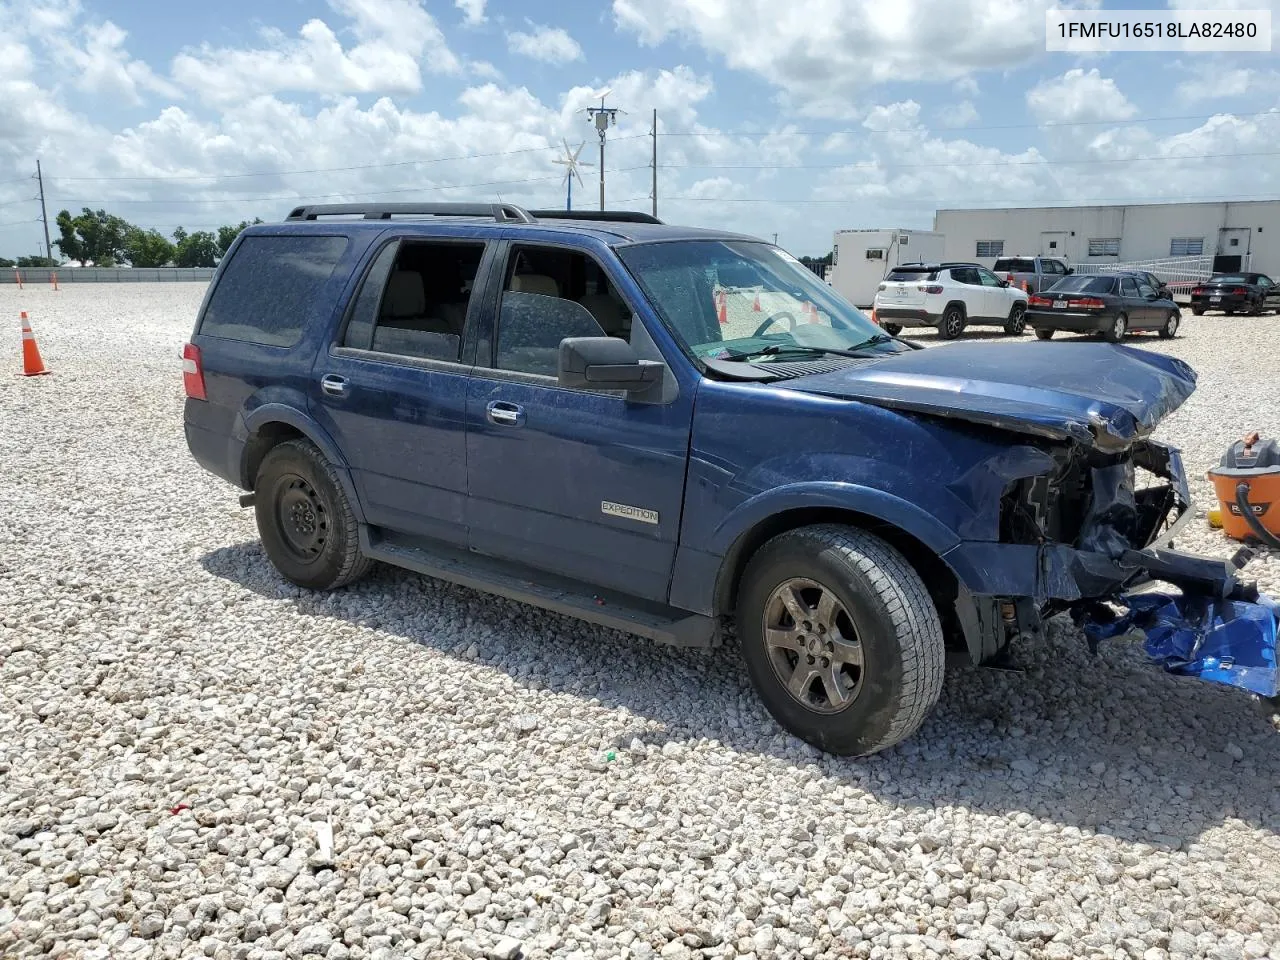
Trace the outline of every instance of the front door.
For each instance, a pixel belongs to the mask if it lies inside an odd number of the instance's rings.
[[[1001,281],[992,273],[984,268],[979,267],[977,271],[983,290],[983,300],[985,315],[990,318],[1003,320],[1008,318],[1014,302],[1011,290],[1002,286]]]
[[[472,240],[420,242],[407,238],[386,243],[375,257],[332,348],[316,363],[312,411],[346,456],[367,522],[381,535],[431,538],[466,546],[466,454],[465,437],[467,390],[470,360],[463,357],[463,337],[472,283],[487,267],[484,242]]]
[[[468,515],[473,550],[648,599],[666,601],[678,537],[692,416],[693,394],[678,392],[669,367],[662,397],[641,403],[620,394],[559,388],[556,378],[559,342],[569,336],[615,336],[630,340],[642,358],[663,360],[600,258],[579,248],[526,242],[512,244],[504,270],[492,344],[478,356],[467,399]]]

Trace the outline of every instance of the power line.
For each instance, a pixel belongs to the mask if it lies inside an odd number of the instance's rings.
[[[988,125],[970,125],[942,128],[949,133],[962,133],[968,131],[989,131],[1089,126],[1108,126],[1147,123],[1213,119],[1220,116],[1238,119],[1266,116],[1280,117],[1280,112],[1274,109],[1247,113],[1219,112],[1211,114],[1134,118],[1106,120],[1054,121],[1035,123]],[[825,137],[841,134],[856,134],[860,135],[902,133],[915,133],[929,128],[922,124],[909,127],[883,128],[870,128],[864,127],[810,131],[666,131],[659,135],[666,137],[723,137],[764,138],[784,136],[820,136]]]
[[[1122,163],[1280,156],[1280,151],[1147,156],[1122,158],[1087,158],[1056,160],[1012,160],[959,162],[947,161],[932,163],[909,163],[903,164],[891,161],[860,161],[849,163],[815,164],[721,164],[677,163],[665,164],[669,168],[770,170],[781,169],[834,169],[883,167],[891,170],[924,168],[957,167],[961,168],[999,166],[1047,166]]]
[[[937,204],[998,204],[997,209],[1003,209],[1055,205],[1086,205],[1098,203],[1132,203],[1146,201],[1173,203],[1197,201],[1213,201],[1236,202],[1273,200],[1280,199],[1280,193],[1243,196],[1238,194],[1224,195],[1201,195],[1126,197],[1074,197],[1063,199],[1037,199],[1033,202],[1015,203],[1007,197],[993,198],[987,197],[974,199],[905,197],[899,198],[876,198],[882,201],[888,201],[888,205]],[[742,198],[671,196],[666,199],[691,202],[726,203],[773,203],[789,205],[808,204],[850,204],[862,202],[864,198],[832,198],[810,199],[776,198]]]
[[[553,150],[552,145],[489,153],[385,162],[336,167],[292,170],[282,170],[210,175],[172,175],[105,177],[52,177],[48,179],[59,182],[139,182],[164,181],[221,180],[327,173],[389,168],[502,157]],[[614,138],[614,142],[649,138],[649,133]]]

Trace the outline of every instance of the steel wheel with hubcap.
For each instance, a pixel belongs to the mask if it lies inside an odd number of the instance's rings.
[[[918,729],[941,692],[945,653],[939,615],[919,574],[894,547],[874,535],[854,527],[826,524],[795,529],[766,542],[751,558],[738,586],[737,631],[748,672],[761,700],[784,728],[820,749],[840,755],[867,755],[898,743]]]
[[[965,311],[960,306],[950,306],[944,312],[939,328],[939,332],[942,338],[950,340],[958,338],[963,333],[966,323]]]
[[[1025,319],[1026,305],[1020,302],[1012,307],[1010,314],[1004,326],[1004,331],[1007,335],[1016,336],[1022,335],[1025,329],[1026,324]]]
[[[1165,324],[1159,329],[1159,336],[1168,339],[1173,338],[1176,336],[1180,323],[1180,312],[1171,312],[1166,320]]]
[[[1123,341],[1127,333],[1127,316],[1123,313],[1119,313],[1115,318],[1108,329],[1102,334],[1108,342],[1117,343]]]

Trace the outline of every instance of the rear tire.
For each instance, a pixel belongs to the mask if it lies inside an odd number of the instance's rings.
[[[1176,337],[1178,329],[1180,325],[1180,312],[1171,312],[1166,320],[1165,324],[1159,329],[1159,337],[1166,339],[1171,339]]]
[[[1197,306],[1193,306],[1192,311],[1193,315],[1198,316],[1204,315],[1205,311],[1204,307]]]
[[[881,326],[885,332],[892,336],[896,336],[901,333],[903,328],[901,325],[892,323],[886,323]]]
[[[263,459],[255,483],[255,517],[265,552],[277,570],[292,583],[308,589],[329,590],[343,586],[366,574],[371,562],[359,550],[356,518],[333,466],[312,442],[304,440],[292,440],[273,447]]]
[[[1055,330],[1051,328],[1036,328],[1035,333],[1037,339],[1044,341],[1050,340],[1054,336]]]
[[[891,747],[914,733],[937,701],[943,682],[945,650],[939,615],[920,576],[895,548],[865,531],[838,525],[818,525],[787,532],[764,544],[750,560],[740,585],[737,613],[738,632],[749,675],[766,708],[785,729],[820,749],[838,755],[863,756]]]
[[[1113,321],[1107,330],[1103,332],[1103,336],[1108,342],[1115,343],[1119,343],[1123,341],[1128,332],[1127,321],[1127,316],[1123,313],[1119,313]]]
[[[939,324],[939,335],[945,340],[953,340],[959,337],[964,331],[967,322],[964,309],[956,304],[946,308]]]
[[[1023,303],[1016,303],[1011,310],[1010,314],[1004,326],[1004,334],[1011,336],[1020,336],[1024,333],[1026,325],[1025,317],[1026,307]]]

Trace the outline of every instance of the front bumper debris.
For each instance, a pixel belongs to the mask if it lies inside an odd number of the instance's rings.
[[[1244,689],[1265,698],[1280,697],[1280,671],[1277,667],[1277,635],[1280,631],[1280,603],[1262,594],[1254,602],[1195,593],[1174,596],[1156,591],[1122,596],[1116,603],[1126,611],[1117,615],[1108,605],[1096,604],[1075,611],[1075,618],[1094,649],[1102,641],[1140,630],[1145,634],[1146,655],[1169,672]]]

